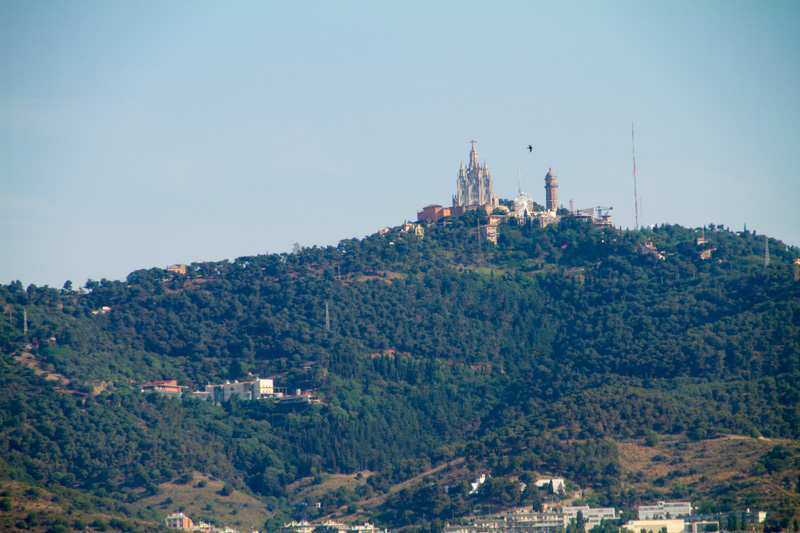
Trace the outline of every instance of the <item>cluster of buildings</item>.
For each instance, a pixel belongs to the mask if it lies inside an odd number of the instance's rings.
[[[203,533],[239,533],[237,530],[226,527],[219,527],[208,524],[202,521],[196,524],[186,515],[182,512],[177,512],[168,516],[165,520],[166,526],[169,528],[193,531]]]
[[[701,260],[710,260],[713,252],[717,250],[705,237],[705,233],[703,229],[703,236],[695,238],[696,250],[698,255]],[[638,244],[636,248],[637,252],[641,255],[650,255],[660,260],[666,260],[666,253],[660,250],[654,245],[652,241],[648,240],[643,243]]]
[[[546,199],[544,209],[538,209],[531,197],[521,189],[521,183],[511,208],[499,204],[498,197],[494,195],[492,177],[485,161],[480,166],[474,140],[471,148],[468,167],[462,162],[457,177],[456,194],[450,207],[433,204],[427,206],[417,213],[417,222],[437,223],[449,217],[454,217],[473,210],[483,210],[491,216],[489,223],[480,228],[481,239],[496,243],[498,224],[505,222],[521,224],[529,222],[538,224],[542,227],[558,222],[562,215],[559,214],[557,175],[550,168],[545,177]],[[599,207],[572,212],[568,216],[589,219],[601,226],[611,226],[609,208]]]
[[[752,512],[748,509],[744,511],[733,511],[725,513],[701,515],[693,514],[691,502],[668,502],[660,501],[655,505],[639,506],[638,513],[638,520],[631,520],[623,526],[630,530],[636,532],[643,530],[654,533],[665,531],[669,533],[700,533],[710,530],[705,526],[718,526],[719,520],[727,518],[729,514],[735,514],[742,517],[746,524],[762,523],[766,518],[766,512],[758,511]]]
[[[554,494],[564,494],[566,489],[565,479],[561,478],[540,478],[533,484],[539,489],[548,488]],[[486,481],[488,477],[486,474],[482,474],[470,483],[471,487],[469,494],[472,495],[478,493],[482,486]],[[520,491],[523,492],[527,489],[527,484],[520,482]],[[449,487],[444,490],[447,492]]]
[[[579,516],[583,521],[586,532],[605,521],[620,519],[615,508],[591,508],[587,506],[564,506],[550,511],[536,512],[526,508],[520,508],[495,514],[472,517],[464,524],[445,526],[444,533],[551,533],[561,531],[573,522],[577,524]],[[693,515],[691,502],[660,502],[655,505],[638,506],[638,519],[629,521],[622,525],[622,529],[635,533],[701,533],[711,529],[706,526],[718,526],[719,515]],[[752,512],[748,509],[744,512],[735,512],[742,515],[748,524],[763,522],[766,517],[765,512]]]
[[[315,404],[321,402],[314,394],[315,390],[307,390],[295,389],[294,394],[290,394],[283,388],[275,387],[273,379],[262,379],[255,377],[249,381],[237,381],[213,385],[206,385],[205,390],[192,392],[191,395],[196,398],[217,403],[224,403],[230,401],[235,396],[244,401],[257,400],[272,400],[280,404]],[[155,393],[179,398],[183,397],[185,386],[177,385],[177,380],[166,380],[164,381],[155,381],[142,385],[140,389],[142,393]]]
[[[303,521],[293,521],[285,525],[281,530],[285,533],[386,533],[386,529],[380,529],[369,523],[358,525],[345,524],[333,521],[327,521],[319,523]]]
[[[250,401],[248,400],[281,399],[284,395],[283,391],[276,388],[272,379],[261,379],[257,378],[249,381],[239,381],[237,380],[232,383],[229,381],[223,384],[212,385],[207,384],[204,391],[197,391],[193,393],[195,397],[217,403],[224,403],[229,401],[233,396],[237,396],[241,400]]]
[[[333,521],[317,522],[309,522],[305,520],[299,521],[293,521],[287,524],[280,530],[284,533],[388,533],[385,529],[377,528],[368,522],[362,525],[346,524]],[[240,533],[236,530],[226,527],[216,527],[203,522],[196,524],[186,515],[182,512],[176,512],[166,518],[165,523],[168,528],[192,531],[203,533]]]
[[[559,511],[535,512],[530,509],[520,508],[500,513],[475,517],[468,519],[468,524],[462,525],[446,525],[443,533],[498,533],[502,532],[527,533],[553,533],[569,525],[571,521],[577,521],[580,512],[587,531],[596,525],[600,525],[602,520],[612,520],[617,518],[616,510],[612,508],[591,508],[587,506],[565,506]]]

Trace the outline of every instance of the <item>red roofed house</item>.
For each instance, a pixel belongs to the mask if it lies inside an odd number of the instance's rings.
[[[445,208],[439,205],[432,204],[423,208],[423,210],[417,212],[417,220],[420,221],[427,220],[425,221],[436,222],[442,218],[451,216],[451,212],[450,208]]]
[[[178,385],[176,380],[168,380],[164,381],[155,381],[142,385],[141,390],[142,393],[157,393],[180,398],[182,395],[182,389],[187,388]]]

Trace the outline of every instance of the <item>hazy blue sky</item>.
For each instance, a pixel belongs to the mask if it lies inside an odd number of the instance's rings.
[[[496,195],[512,198],[521,172],[524,190],[544,204],[544,176],[550,166],[558,174],[560,203],[577,207],[613,206],[613,222],[622,227],[634,227],[631,124],[635,122],[637,174],[644,224],[677,223],[691,228],[710,223],[754,230],[800,246],[800,1],[607,2],[393,2],[0,1],[0,281],[61,287],[68,279],[81,286],[88,279],[122,279],[137,269],[292,250],[292,243],[326,245],[415,219],[417,210],[431,203],[450,205],[460,162],[468,160],[471,139],[492,173]]]

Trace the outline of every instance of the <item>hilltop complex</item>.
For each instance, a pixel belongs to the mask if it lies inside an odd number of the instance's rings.
[[[474,141],[472,141],[469,166],[465,167],[462,161],[458,174],[456,186],[456,193],[453,197],[452,207],[447,208],[437,204],[430,204],[417,213],[417,222],[436,223],[449,217],[454,217],[473,210],[483,210],[490,216],[490,223],[480,229],[481,238],[496,243],[497,233],[496,226],[502,222],[521,224],[528,222],[537,224],[543,227],[556,222],[565,215],[591,220],[599,226],[611,226],[609,208],[595,207],[574,212],[563,210],[559,211],[558,198],[558,178],[551,166],[545,176],[545,207],[538,205],[527,193],[523,192],[520,184],[518,192],[510,206],[500,204],[498,197],[494,195],[492,177],[486,162],[480,167]]]

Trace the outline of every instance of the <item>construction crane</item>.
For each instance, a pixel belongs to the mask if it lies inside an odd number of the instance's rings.
[[[594,206],[596,207],[592,207],[579,210],[579,212],[591,216],[595,219],[600,219],[604,214],[613,209],[613,207]]]
[[[597,212],[597,218],[601,218],[604,214],[604,212],[609,212],[607,211],[613,210],[613,207],[608,207],[596,206],[595,208]]]

